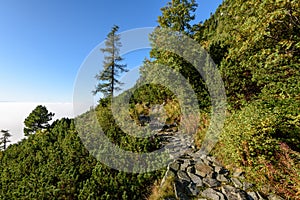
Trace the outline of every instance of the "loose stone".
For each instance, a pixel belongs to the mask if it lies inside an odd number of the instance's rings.
[[[240,179],[235,178],[231,178],[232,183],[233,181],[234,186],[238,188],[242,188],[243,185],[242,184],[239,180]]]
[[[189,176],[188,177],[187,173],[181,170],[180,169],[177,173],[178,178],[182,180],[190,182],[191,180]]]
[[[201,193],[202,196],[213,200],[221,200],[221,196],[223,196],[221,193],[211,188],[209,188],[205,190]]]

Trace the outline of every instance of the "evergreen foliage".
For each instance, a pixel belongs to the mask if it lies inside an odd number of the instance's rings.
[[[192,26],[190,22],[195,19],[195,15],[193,14],[196,10],[197,6],[197,4],[195,0],[171,0],[171,2],[168,2],[166,6],[162,8],[161,7],[162,15],[163,16],[159,16],[158,19],[159,27],[166,28],[170,28],[175,31],[184,32],[188,33],[189,35],[192,31]]]
[[[9,140],[10,136],[11,138],[11,133],[10,135],[9,130],[1,130],[0,132],[2,133],[2,137],[0,137],[0,145],[3,145],[1,146],[0,147],[0,149],[5,150],[7,148],[7,144],[12,141]]]
[[[162,15],[158,18],[159,28],[168,28],[181,34],[187,35],[202,45],[208,52],[220,70],[225,84],[228,100],[228,117],[218,143],[212,153],[230,168],[241,168],[247,172],[245,177],[253,181],[266,193],[272,192],[280,195],[287,199],[298,199],[300,186],[299,170],[300,150],[299,141],[300,123],[300,63],[300,2],[296,0],[265,0],[261,1],[251,0],[226,0],[207,21],[193,24],[195,10],[197,6],[194,0],[171,0],[162,10]],[[118,74],[126,71],[125,66],[118,63],[123,60],[119,55],[120,39],[117,33],[119,27],[115,26],[107,37],[106,48],[101,50],[107,54],[104,63],[104,71],[95,76],[100,82],[93,93],[102,92],[106,98],[100,99],[98,107],[79,116],[75,120],[67,119],[57,120],[50,125],[48,123],[54,115],[42,106],[38,106],[26,119],[24,133],[30,136],[0,152],[0,199],[146,199],[150,194],[152,184],[161,178],[164,170],[141,174],[130,174],[111,169],[95,159],[85,147],[97,149],[98,132],[93,129],[95,123],[99,123],[106,137],[113,143],[128,151],[137,152],[150,152],[160,148],[158,138],[138,138],[125,133],[113,116],[110,98],[120,87],[120,83],[116,78]],[[129,114],[127,120],[137,120],[139,115],[148,115],[152,105],[163,104],[167,112],[169,122],[180,122],[180,106],[173,92],[161,85],[149,84],[140,87],[140,82],[155,79],[157,69],[163,65],[175,70],[184,76],[196,91],[200,107],[209,108],[209,95],[200,75],[192,65],[176,54],[153,47],[150,53],[152,59],[146,61],[140,72],[141,78],[135,87],[133,94],[129,91],[119,95],[115,100],[130,99],[130,110],[121,110],[120,115]],[[200,119],[200,126],[196,136],[196,144],[200,145],[209,126],[209,110],[203,110],[201,116],[189,119],[190,123]],[[156,43],[158,31],[154,31],[150,36],[152,47]],[[163,190],[164,195],[172,195]]]
[[[187,80],[194,90],[198,97],[199,102],[198,103],[201,108],[206,108],[210,105],[210,101],[207,89],[205,84],[200,74],[196,68],[190,63],[175,53],[165,50],[160,49],[160,43],[159,39],[160,33],[160,28],[180,34],[187,35],[193,38],[195,27],[193,24],[191,24],[195,17],[194,13],[197,7],[197,3],[193,0],[192,1],[182,0],[173,0],[161,9],[162,15],[158,17],[158,22],[159,24],[157,30],[151,34],[149,39],[151,43],[152,47],[150,53],[151,61],[146,61],[144,65],[141,70],[141,74],[142,80],[152,79],[156,72],[158,68],[166,67],[174,70],[178,72]],[[150,85],[152,90],[158,90],[160,91],[155,93],[167,94],[164,97],[156,96],[153,98],[166,99],[174,99],[174,94],[168,92],[161,86]],[[166,40],[169,38],[163,38]]]
[[[96,88],[93,92],[93,94],[97,94],[98,92],[102,93],[105,97],[109,97],[109,96],[113,97],[115,91],[119,91],[122,84],[117,78],[120,74],[120,73],[127,72],[126,65],[118,63],[124,59],[119,55],[120,47],[122,46],[120,40],[120,35],[117,34],[119,27],[115,25],[107,36],[105,43],[105,48],[101,49],[102,52],[106,54],[104,58],[103,65],[103,71],[99,72],[100,73],[96,75],[96,79],[101,82],[97,84]]]
[[[25,126],[24,131],[25,136],[27,136],[40,130],[46,129],[50,126],[48,122],[52,120],[52,118],[54,115],[54,113],[49,113],[46,107],[41,105],[38,105],[29,115],[25,120],[24,122]]]
[[[299,61],[300,51],[299,45],[300,37],[299,33],[300,23],[299,19],[300,7],[299,2],[295,0],[271,1],[256,1],[250,0],[244,1],[232,0],[223,2],[214,15],[202,25],[198,25],[202,31],[197,34],[195,38],[210,52],[216,63],[220,63],[219,66],[222,74],[230,104],[234,107],[240,107],[244,102],[248,102],[257,98],[262,93],[273,98],[282,98],[279,96],[294,96],[300,93],[299,81],[300,75]]]
[[[163,173],[159,171],[151,173],[139,174],[126,173],[111,169],[91,156],[84,146],[75,128],[74,120],[63,118],[52,123],[52,125],[45,131],[32,135],[18,143],[11,145],[4,151],[0,153],[0,199],[84,199],[144,199],[149,192],[149,185],[156,180],[161,177]],[[135,149],[139,146],[135,141],[126,145],[128,149]]]

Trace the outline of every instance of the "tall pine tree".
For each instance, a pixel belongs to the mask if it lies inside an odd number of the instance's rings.
[[[190,22],[195,19],[195,15],[193,14],[196,10],[197,6],[197,3],[193,0],[171,0],[173,1],[167,3],[167,6],[166,6],[161,9],[162,13],[162,16],[159,16],[158,19],[159,26],[163,28],[170,28],[175,31],[183,32],[187,33],[191,33],[192,29],[192,24],[191,26]]]
[[[192,28],[191,21],[195,19],[194,13],[196,10],[197,5],[194,0],[191,1],[187,0],[173,0],[167,3],[166,7],[161,8],[162,15],[158,17],[159,28],[166,28],[172,31],[179,32],[188,35],[192,35]],[[169,65],[176,69],[182,69],[186,63],[178,56],[166,51],[162,52],[154,48],[150,52],[150,56],[160,63]],[[156,32],[153,32],[150,36],[150,42],[155,43],[156,36]],[[169,62],[170,59],[173,62]],[[169,58],[172,57],[172,59]]]
[[[150,52],[150,56],[152,59],[152,61],[146,61],[146,63],[143,67],[141,71],[143,77],[151,77],[152,71],[156,72],[155,66],[159,67],[161,65],[168,66],[178,72],[185,77],[193,88],[199,100],[199,106],[203,108],[207,107],[210,103],[208,93],[204,82],[200,74],[194,66],[180,56],[173,52],[159,48],[160,40],[159,42],[160,34],[160,30],[164,29],[173,32],[177,32],[180,39],[181,35],[186,35],[193,38],[194,34],[195,26],[192,21],[195,20],[195,12],[198,5],[195,0],[171,0],[166,6],[161,9],[162,15],[158,17],[158,28],[150,36],[150,40],[152,48]],[[167,100],[171,97],[166,97]],[[164,38],[167,40],[169,38]],[[160,90],[164,89],[158,88]]]
[[[98,92],[102,93],[105,97],[113,97],[115,91],[117,91],[121,90],[120,86],[123,84],[116,78],[121,74],[119,73],[127,72],[126,66],[128,65],[124,64],[120,64],[120,63],[123,59],[119,54],[120,48],[122,45],[120,41],[120,35],[116,33],[118,31],[119,27],[115,25],[114,25],[111,31],[107,36],[107,38],[105,44],[105,48],[101,49],[102,52],[106,54],[104,58],[103,65],[103,71],[99,72],[100,73],[96,75],[96,79],[100,81],[99,82],[96,86],[96,88],[93,92],[94,95],[98,93]]]

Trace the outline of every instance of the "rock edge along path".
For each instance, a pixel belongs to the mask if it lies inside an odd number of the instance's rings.
[[[187,135],[185,136],[177,134],[179,137],[173,136],[171,129],[166,132],[158,134],[162,137],[167,137],[168,141],[172,140],[174,142],[172,146],[165,145],[166,148],[177,148],[180,152],[180,149],[185,149],[185,152],[181,156],[170,163],[168,165],[166,173],[162,181],[161,186],[163,185],[167,177],[172,176],[174,179],[173,187],[176,199],[183,200],[195,199],[202,200],[261,200],[266,199],[271,200],[283,200],[283,198],[273,194],[269,195],[265,198],[257,191],[254,191],[254,185],[246,181],[243,172],[237,171],[232,174],[217,161],[214,157],[206,155],[200,152],[195,150],[192,140],[192,136]],[[172,198],[165,199],[171,200]]]

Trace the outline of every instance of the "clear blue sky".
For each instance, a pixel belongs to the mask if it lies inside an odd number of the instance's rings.
[[[135,28],[149,27],[153,27],[157,25],[157,18],[161,13],[160,8],[166,5],[167,0],[93,0],[79,1],[69,0],[0,0],[0,101],[31,102],[72,102],[74,82],[78,71],[82,63],[92,49],[105,39],[112,26],[116,24],[120,26],[120,32]],[[209,17],[211,12],[213,12],[223,0],[197,0],[198,8],[196,14],[196,21],[203,21]],[[135,67],[132,61],[127,60],[128,67]]]

